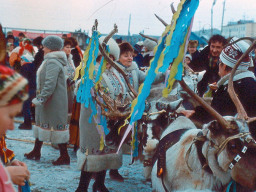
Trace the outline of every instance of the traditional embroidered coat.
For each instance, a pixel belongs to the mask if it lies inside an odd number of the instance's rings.
[[[121,167],[122,163],[122,153],[120,150],[119,154],[115,154],[116,150],[111,150],[105,147],[103,151],[100,151],[100,141],[101,129],[96,125],[94,119],[90,124],[89,121],[92,112],[90,108],[86,108],[82,103],[81,107],[80,118],[79,124],[80,122],[80,148],[77,152],[78,165],[78,169],[90,172],[98,172],[103,170],[112,169],[117,169]],[[122,92],[126,96],[126,88],[120,77],[119,73],[113,68],[109,70],[106,69],[102,76],[103,78],[101,82],[102,86],[107,90],[112,99],[115,99],[118,94]]]
[[[57,51],[55,52],[51,52],[44,56],[44,60],[37,72],[37,93],[36,100],[37,98],[36,111],[36,126],[34,126],[34,136],[41,141],[46,141],[58,144],[68,142],[69,138],[69,131],[67,122],[68,116],[68,105],[67,92],[66,77],[64,68],[67,64],[67,58],[65,53],[61,51]]]
[[[120,64],[119,65],[120,68],[124,70],[124,71],[128,76],[130,84],[131,84],[136,92],[138,92],[140,84],[143,83],[146,77],[146,73],[140,70],[135,62],[132,62],[132,65],[130,67],[126,67]],[[165,78],[165,74],[161,73],[158,73],[156,76],[154,81],[153,84],[156,84],[162,82],[164,83]],[[124,83],[124,79],[122,77],[122,79]],[[128,86],[127,89],[128,91]]]

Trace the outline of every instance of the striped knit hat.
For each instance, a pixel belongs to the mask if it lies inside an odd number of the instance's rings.
[[[13,70],[7,67],[0,65],[0,107],[2,107],[8,105],[16,104],[24,101],[28,99],[28,91],[27,80],[19,74]]]
[[[232,68],[233,68],[239,59],[246,51],[249,47],[249,44],[243,40],[242,40],[230,45],[223,49],[220,55],[220,60],[226,65]],[[247,70],[251,62],[249,55],[247,55],[242,61],[238,68],[238,70]],[[238,39],[237,37],[234,37],[230,40],[230,44]]]

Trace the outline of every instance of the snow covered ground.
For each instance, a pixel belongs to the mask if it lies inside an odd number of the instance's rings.
[[[69,154],[71,158],[71,164],[62,166],[53,166],[51,162],[59,157],[59,151],[48,145],[43,145],[41,159],[37,162],[32,160],[28,160],[24,158],[24,153],[30,152],[33,148],[34,144],[29,142],[19,141],[7,139],[7,147],[14,151],[18,160],[24,161],[28,165],[31,176],[30,181],[32,185],[30,190],[33,192],[74,192],[77,187],[79,182],[80,172],[76,168],[76,155],[72,148],[69,148]],[[129,165],[131,159],[129,155],[123,155],[123,166],[119,170],[120,174],[126,179],[123,183],[111,180],[107,171],[106,181],[105,183],[107,188],[112,192],[151,192],[151,183],[145,181],[143,174],[143,165],[139,162]],[[21,139],[25,140],[34,141],[33,132],[32,130],[19,130],[18,127],[19,124],[15,124],[15,130],[7,132],[7,137],[14,139]],[[94,182],[92,179],[88,191],[92,191],[92,186]]]

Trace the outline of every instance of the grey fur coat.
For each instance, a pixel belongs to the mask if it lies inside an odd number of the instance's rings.
[[[41,141],[45,141],[54,143],[58,144],[63,143],[67,143],[69,139],[69,127],[67,123],[68,113],[67,85],[66,84],[65,70],[64,68],[67,64],[67,58],[65,53],[61,51],[56,51],[48,53],[44,56],[44,60],[37,72],[37,94],[36,98],[32,101],[36,106],[36,126],[34,126],[34,136]]]

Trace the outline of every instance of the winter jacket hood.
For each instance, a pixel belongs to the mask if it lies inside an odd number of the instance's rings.
[[[63,66],[66,66],[68,61],[67,62],[67,57],[65,53],[66,52],[60,51],[53,51],[55,52],[51,52],[45,55],[44,58],[45,59],[55,59],[59,61]]]

